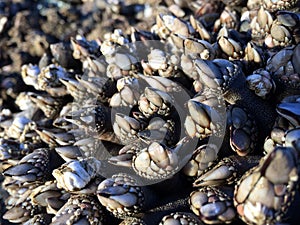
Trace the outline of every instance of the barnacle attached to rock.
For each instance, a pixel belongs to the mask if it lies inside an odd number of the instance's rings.
[[[121,175],[115,175],[111,178],[106,179],[99,184],[97,192],[97,196],[100,202],[105,206],[107,210],[111,212],[116,216],[120,218],[126,218],[126,216],[132,216],[140,212],[140,211],[143,206],[144,199],[144,195],[140,187],[136,184],[134,180],[126,175],[119,174]]]

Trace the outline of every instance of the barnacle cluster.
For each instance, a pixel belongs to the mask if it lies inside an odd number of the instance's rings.
[[[50,225],[69,224],[151,225],[210,224],[297,224],[299,199],[300,103],[300,0],[163,0],[155,1],[133,0],[0,0],[0,214],[0,224]]]

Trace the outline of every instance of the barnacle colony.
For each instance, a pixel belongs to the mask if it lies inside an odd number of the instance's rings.
[[[2,176],[1,223],[32,224],[212,224],[269,224],[284,223],[295,224],[298,216],[293,202],[298,200],[300,134],[299,130],[300,86],[299,1],[236,0],[208,1],[161,1],[157,2],[111,1],[73,1],[69,2],[35,1],[40,27],[30,21],[28,1],[1,3],[0,34],[9,41],[0,53],[1,90],[0,113],[0,155]]]

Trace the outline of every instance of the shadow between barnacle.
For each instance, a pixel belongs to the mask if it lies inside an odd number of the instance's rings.
[[[101,162],[101,175],[106,178],[111,177],[116,174],[127,174],[136,180],[137,185],[142,186],[154,184],[170,178],[186,165],[199,141],[199,137],[192,137],[188,135],[190,128],[187,102],[196,94],[190,92],[191,87],[187,86],[177,74],[184,74],[180,62],[182,53],[172,45],[163,43],[159,41],[140,41],[105,50],[101,49],[103,55],[96,60],[106,67],[96,76],[102,77],[101,81],[93,80],[97,84],[88,86],[83,92],[83,96],[74,102],[74,111],[78,112],[78,107],[81,113],[72,113],[73,121],[80,121],[80,127],[76,122],[74,135],[83,157],[94,157]],[[111,158],[117,155],[122,146],[132,143],[138,140],[149,146],[155,142],[157,147],[165,146],[171,150],[167,154],[176,153],[176,157],[167,158],[175,165],[163,175],[155,177],[142,176],[131,167],[111,163]],[[176,137],[169,137],[169,139],[175,139],[177,143],[169,144],[165,143],[168,133],[149,129],[145,125],[138,133],[132,133],[126,124],[115,125],[117,119],[129,117],[139,119],[147,124],[156,122],[171,117],[175,121]],[[218,107],[209,111],[211,122],[218,128],[217,132],[210,134],[206,144],[217,152],[220,150],[225,135],[226,121],[226,108],[224,100],[220,94]],[[151,108],[159,108],[153,103],[164,104],[171,109],[171,112],[160,110],[149,116],[145,111]],[[163,88],[163,82],[167,78],[176,83],[174,89]],[[79,80],[88,82],[93,78],[85,71]],[[136,92],[137,96],[122,90],[127,85]],[[154,162],[146,162],[139,162],[140,166],[151,167]],[[153,76],[160,77],[162,83],[149,79]],[[130,99],[122,103],[122,95],[128,95]],[[152,101],[145,104],[145,92]],[[95,88],[102,89],[95,96]],[[124,140],[119,136],[125,135],[128,140]],[[158,93],[162,100],[155,99]],[[130,86],[129,82],[137,82]],[[192,72],[197,72],[195,67]],[[167,112],[171,114],[166,116]],[[116,135],[119,131],[120,135]]]

